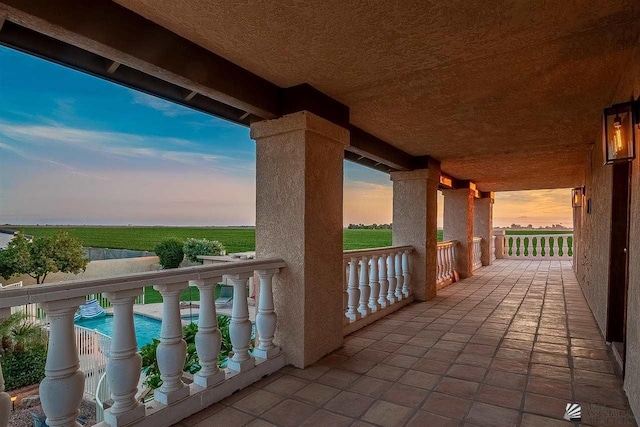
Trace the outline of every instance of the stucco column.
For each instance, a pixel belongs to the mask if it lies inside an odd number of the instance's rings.
[[[479,199],[474,199],[474,224],[473,231],[474,237],[478,237],[482,238],[481,246],[482,250],[481,259],[483,267],[484,266],[492,265],[491,243],[493,228],[493,210],[494,196],[492,192],[484,195]]]
[[[444,240],[457,240],[456,251],[455,268],[461,278],[471,277],[472,273],[472,262],[474,214],[474,204],[475,195],[473,190],[469,188],[463,189],[451,189],[443,190],[444,200],[444,216],[443,220],[444,230]]]
[[[437,263],[437,195],[440,172],[440,165],[436,162],[430,162],[427,169],[391,173],[391,178],[393,182],[393,245],[411,245],[416,249],[411,255],[411,273],[413,294],[415,299],[423,301],[436,297]]]
[[[343,168],[344,148],[349,142],[349,134],[347,130],[304,110],[272,120],[258,122],[251,125],[251,137],[256,140],[257,149],[256,172],[256,251],[259,258],[280,257],[288,264],[274,280],[273,293],[277,322],[275,341],[287,354],[288,361],[298,367],[308,366],[343,344],[343,239],[342,235],[343,209]]]
[[[493,233],[496,237],[495,244],[495,255],[497,259],[501,259],[504,258],[504,239],[506,234],[505,230],[494,230]]]

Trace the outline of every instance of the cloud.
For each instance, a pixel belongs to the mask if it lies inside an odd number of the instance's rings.
[[[24,151],[6,144],[0,142],[0,150],[5,150],[13,153],[25,159],[38,162],[51,164],[57,166],[61,167],[74,174],[77,175],[88,178],[93,178],[102,180],[106,180],[106,178],[86,172],[81,171],[67,164],[49,159],[44,158],[30,154]]]
[[[163,99],[140,92],[134,90],[133,95],[133,104],[142,105],[151,108],[160,112],[167,117],[174,117],[193,114],[195,112],[185,107],[181,106],[172,102],[167,101]]]
[[[233,159],[220,155],[196,151],[197,144],[189,140],[115,132],[80,129],[58,125],[40,125],[8,123],[0,121],[0,134],[13,140],[34,145],[45,146],[47,151],[51,151],[51,144],[69,147],[78,150],[89,151],[102,155],[108,155],[128,159],[151,159],[168,161],[188,165],[203,164],[223,170],[253,170],[251,159],[245,160],[241,158]],[[161,148],[155,147],[175,147],[175,149]],[[191,147],[190,151],[184,148]]]

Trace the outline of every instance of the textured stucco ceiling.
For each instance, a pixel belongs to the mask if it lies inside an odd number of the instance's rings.
[[[284,88],[306,82],[351,107],[351,123],[412,154],[432,156],[443,161],[443,170],[459,178],[476,180],[481,190],[505,190],[580,186],[589,144],[597,143],[602,108],[611,103],[622,70],[637,53],[640,30],[640,0],[583,0],[561,1],[530,0],[347,2],[332,0],[320,2],[284,2],[280,1],[240,2],[192,0],[116,0],[120,4]]]

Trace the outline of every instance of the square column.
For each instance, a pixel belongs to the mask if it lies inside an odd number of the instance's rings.
[[[483,266],[487,266],[492,264],[493,257],[491,251],[492,251],[492,247],[491,243],[493,230],[493,212],[494,196],[493,191],[489,193],[482,193],[482,198],[474,200],[474,224],[473,231],[474,237],[478,237],[482,238],[481,246],[482,250],[481,259]]]
[[[259,258],[280,257],[288,264],[274,280],[273,289],[274,306],[278,317],[275,341],[287,354],[287,361],[300,368],[310,365],[343,344],[343,170],[344,148],[349,142],[349,134],[347,130],[306,111],[302,111],[279,118],[251,124],[251,136],[256,142],[256,251]]]
[[[411,255],[411,272],[413,295],[416,300],[424,301],[434,298],[436,294],[437,268],[437,195],[440,173],[440,165],[434,161],[430,161],[427,169],[422,169],[411,171],[392,172],[391,177],[393,184],[393,230],[392,237],[394,246],[407,245],[412,245],[416,249]]]
[[[458,242],[455,251],[455,269],[462,279],[472,275],[473,256],[474,210],[475,191],[469,188],[462,189],[451,189],[443,190],[444,200],[444,241],[455,240]]]

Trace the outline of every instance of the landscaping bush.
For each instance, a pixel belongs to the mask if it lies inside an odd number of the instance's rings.
[[[156,353],[160,340],[154,338],[152,343],[147,344],[142,347],[140,351],[142,358],[142,369],[146,377],[144,383],[144,385],[153,389],[159,388],[162,382],[158,365]],[[201,368],[196,350],[195,340],[195,336],[198,330],[197,324],[193,323],[183,326],[183,338],[187,344],[187,355],[183,369],[183,371],[192,374],[197,373]],[[218,362],[219,366],[223,366],[226,362],[232,349],[232,347],[229,330],[230,318],[222,315],[217,315],[218,325],[221,335],[221,347]],[[253,348],[253,338],[250,344],[250,348]]]
[[[0,352],[6,390],[9,391],[39,383],[45,378],[45,366],[47,354],[47,343],[46,334],[43,328],[28,321],[27,317],[22,313],[15,313],[0,323]]]
[[[27,347],[22,351],[8,351],[4,353],[1,359],[2,366],[5,382],[6,391],[10,391],[24,387],[40,383],[45,377],[45,368],[47,353],[47,346],[41,343]]]
[[[159,258],[160,265],[165,269],[177,268],[184,258],[183,245],[181,241],[177,239],[166,239],[157,245],[154,251]]]
[[[185,241],[183,248],[183,251],[187,259],[192,262],[203,262],[196,257],[203,255],[214,256],[221,255],[225,248],[223,244],[216,240],[200,239],[190,238]]]

